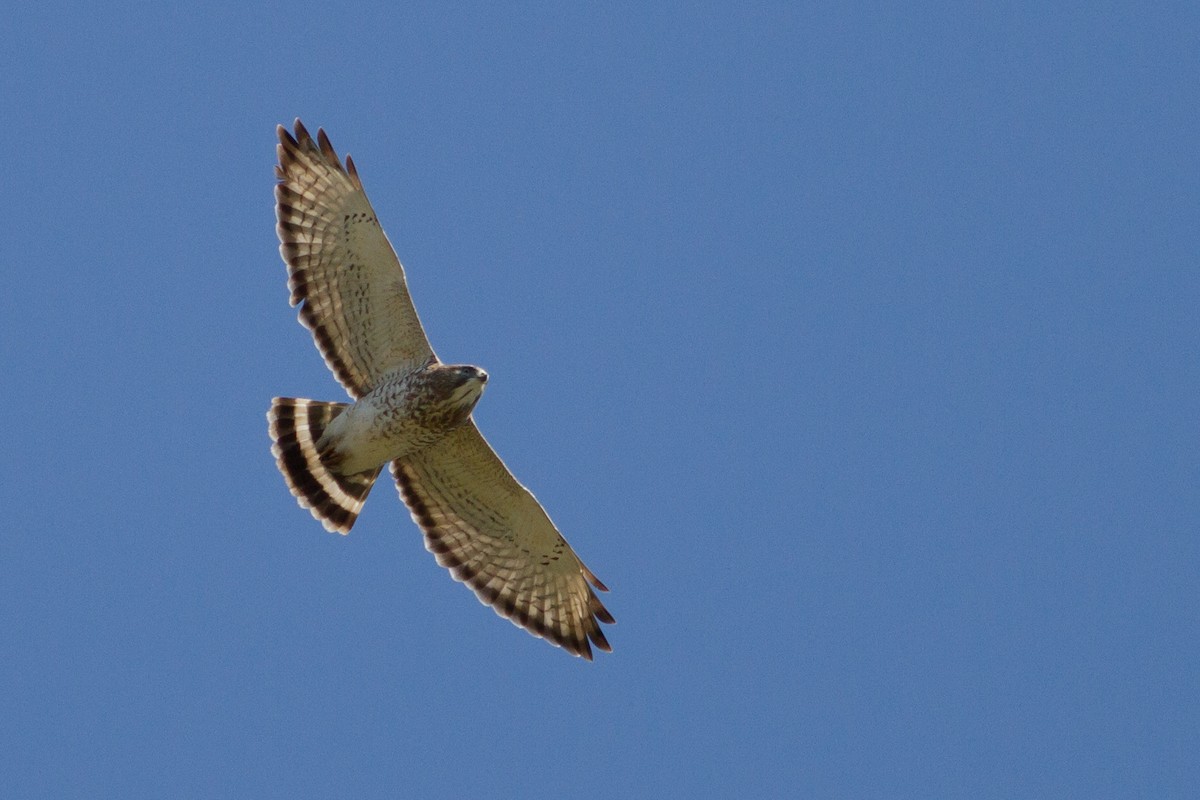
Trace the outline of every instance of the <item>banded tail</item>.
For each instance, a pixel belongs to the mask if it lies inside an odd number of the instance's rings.
[[[349,406],[344,403],[325,402],[305,399],[273,398],[268,416],[270,436],[273,442],[271,450],[292,494],[296,497],[300,506],[309,509],[313,516],[330,532],[348,533],[356,520],[381,468],[352,475],[339,475],[330,470],[321,460],[316,444],[328,424]]]

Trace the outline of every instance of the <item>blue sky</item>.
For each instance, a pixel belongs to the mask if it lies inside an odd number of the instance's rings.
[[[256,4],[103,8],[44,3],[12,8],[0,36],[0,81],[6,149],[0,259],[10,286],[0,297],[0,359],[10,411],[0,463],[0,779],[10,797],[1195,797],[1199,792],[1200,342],[1198,13],[1191,4],[817,4],[544,6]],[[274,126],[299,116],[355,158],[439,355],[490,372],[478,424],[611,591],[613,653],[584,664],[503,622],[437,566],[390,484],[379,485],[350,537],[328,535],[291,498],[269,455],[264,412],[272,395],[343,399],[288,303],[272,215]]]

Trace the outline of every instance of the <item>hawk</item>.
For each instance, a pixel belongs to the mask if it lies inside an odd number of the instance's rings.
[[[288,269],[290,297],[328,366],[355,402],[345,403],[274,397],[268,416],[273,456],[293,495],[328,531],[348,534],[384,465],[388,466],[402,497],[436,561],[503,617],[577,656],[592,660],[592,646],[612,652],[599,624],[615,622],[593,590],[608,591],[571,549],[534,496],[519,483],[483,437],[471,416],[489,376],[476,366],[443,364],[433,352],[409,295],[404,270],[376,217],[350,156],[343,165],[322,129],[314,140],[297,118],[293,134],[279,125],[275,193],[280,253]]]

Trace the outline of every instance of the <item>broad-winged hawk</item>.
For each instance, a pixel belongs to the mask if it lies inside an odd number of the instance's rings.
[[[615,622],[592,589],[608,591],[574,553],[533,495],[515,479],[481,434],[471,416],[488,376],[476,366],[442,364],[431,348],[408,293],[404,271],[376,217],[349,155],[344,167],[322,129],[314,140],[298,119],[294,136],[280,125],[275,195],[281,254],[288,268],[292,305],[300,305],[299,319],[311,332],[329,368],[354,400],[352,404],[275,397],[268,415],[272,451],[292,493],[328,531],[348,534],[383,466],[388,465],[402,496],[436,560],[500,615],[576,655],[592,659],[591,645],[612,651],[598,623]]]

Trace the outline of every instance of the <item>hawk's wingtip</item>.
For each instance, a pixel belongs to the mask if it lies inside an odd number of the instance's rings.
[[[292,133],[288,131],[286,127],[281,124],[277,126],[276,132],[281,147],[280,151],[281,159],[287,148],[294,148],[298,146],[297,140],[293,137]]]
[[[342,170],[342,166],[336,152],[333,147],[329,138],[323,128],[318,128],[317,137],[317,142],[319,150],[326,159],[340,170]]]
[[[604,583],[600,581],[596,575],[589,570],[586,566],[581,563],[580,567],[585,579],[597,589],[603,592],[609,592],[609,588]]]

